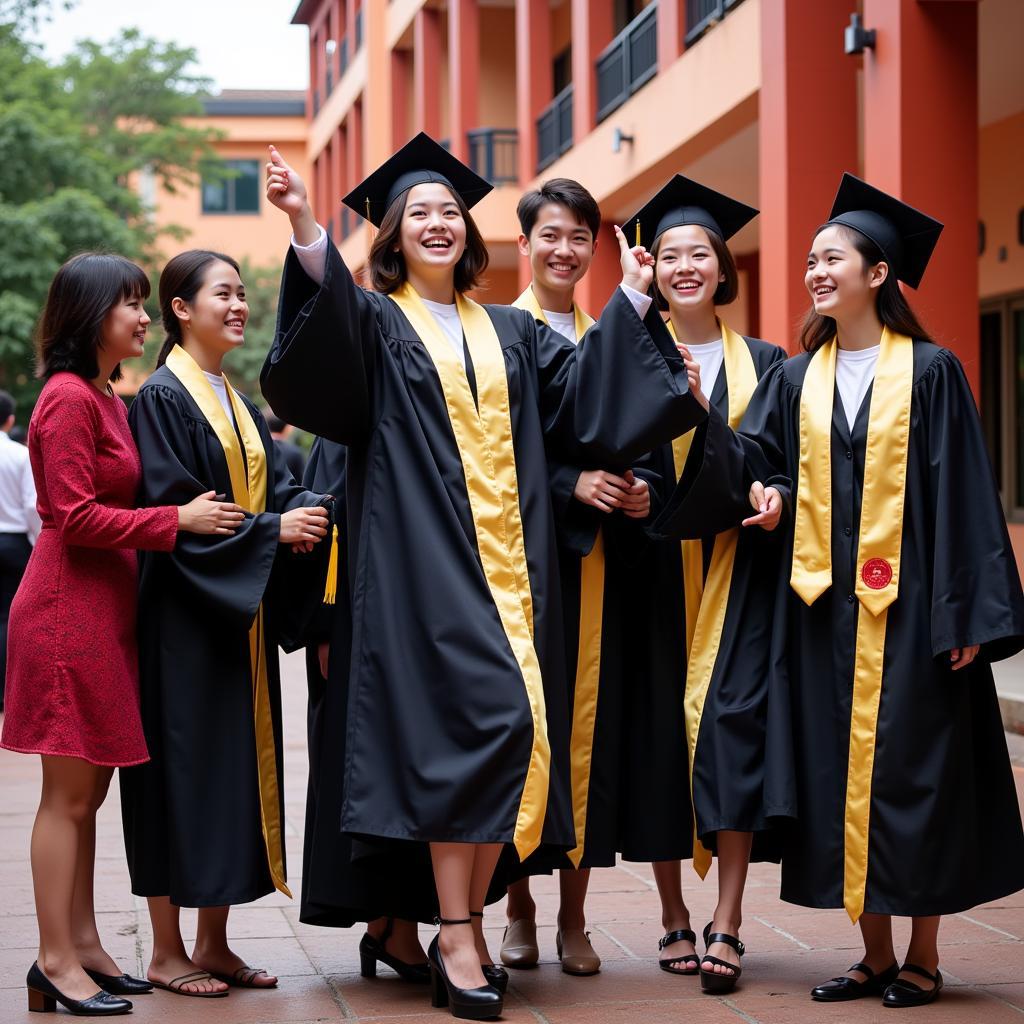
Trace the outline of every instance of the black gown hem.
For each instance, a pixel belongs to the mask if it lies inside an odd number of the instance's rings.
[[[269,881],[266,886],[245,889],[235,893],[227,893],[210,896],[197,897],[168,891],[166,887],[133,886],[131,891],[133,895],[143,898],[167,897],[174,906],[190,909],[196,909],[242,905],[254,902],[274,892],[275,888]]]
[[[721,831],[729,831],[759,833],[771,833],[781,826],[788,822],[796,820],[797,816],[796,811],[792,808],[784,810],[763,811],[754,816],[738,817],[726,817],[718,819],[714,824],[702,825],[699,833],[702,843],[706,837]]]
[[[983,646],[1001,642],[998,657],[986,657],[985,661],[991,662],[1003,660],[1016,654],[1024,645],[1024,625],[1016,623],[998,627],[975,635],[955,636],[948,634],[935,638],[932,643],[932,657],[937,658],[955,649],[976,645]],[[987,652],[982,651],[982,657]]]
[[[508,845],[513,843],[514,837],[512,831],[477,833],[460,832],[456,833],[445,833],[422,829],[411,831],[407,829],[398,829],[372,825],[363,825],[358,828],[353,828],[343,820],[340,831],[352,839],[365,841],[372,844],[375,839],[398,840],[419,843],[442,843],[446,842],[482,844],[497,844]],[[545,848],[557,850],[571,850],[575,845],[575,839],[557,838],[549,840],[545,835],[542,839],[542,844]]]

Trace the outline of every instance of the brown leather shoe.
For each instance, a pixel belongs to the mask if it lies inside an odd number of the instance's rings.
[[[586,976],[598,973],[601,965],[601,960],[590,942],[589,933],[579,929],[563,932],[559,931],[556,935],[556,948],[562,964],[562,970],[566,973],[579,976]]]
[[[520,969],[536,967],[539,960],[539,949],[537,944],[536,925],[533,920],[520,919],[510,923],[505,929],[500,950],[500,959],[505,966]]]

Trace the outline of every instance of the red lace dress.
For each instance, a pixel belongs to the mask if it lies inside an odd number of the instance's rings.
[[[42,528],[10,611],[5,716],[0,746],[20,752],[78,757],[103,766],[129,766],[149,760],[139,711],[136,635],[137,549],[171,551],[177,536],[176,507],[134,508],[141,465],[121,398],[100,393],[92,384],[72,373],[57,373],[45,384],[30,421],[28,442]]]

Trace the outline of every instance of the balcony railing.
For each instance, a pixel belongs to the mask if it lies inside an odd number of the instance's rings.
[[[358,51],[361,47],[363,42],[364,20],[364,11],[362,7],[357,12],[355,18],[355,30],[354,53]]]
[[[343,76],[347,69],[349,61],[348,46],[348,36],[342,38],[339,44],[339,62],[340,74]]]
[[[319,89],[313,89],[312,102],[313,114],[314,118],[319,112],[321,103]]]
[[[573,145],[573,87],[571,83],[558,94],[536,120],[537,140],[537,169],[538,173],[551,164]]]
[[[513,129],[503,129],[484,128],[467,131],[470,165],[475,172],[493,184],[514,183],[518,181],[517,158],[517,131]]]
[[[739,4],[743,0],[686,0],[686,25],[685,44],[689,45],[696,41],[701,35],[720,21],[728,11]]]
[[[650,3],[609,45],[596,60],[597,88],[597,108],[596,120],[600,122],[616,109],[657,73],[657,3]]]

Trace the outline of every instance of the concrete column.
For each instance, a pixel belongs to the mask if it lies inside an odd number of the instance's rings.
[[[614,30],[613,12],[611,0],[572,0],[572,76],[574,92],[573,111],[573,127],[574,141],[578,142],[592,130],[596,123],[597,101],[597,81],[595,63],[597,57],[613,38]]]
[[[440,12],[436,9],[423,7],[417,13],[414,20],[413,77],[414,99],[414,122],[416,131],[423,131],[435,139],[439,139],[441,132],[440,63],[442,49],[442,38]]]
[[[362,7],[367,66],[367,77],[363,100],[363,125],[365,162],[368,169],[376,168],[394,153],[392,122],[393,112],[391,92],[392,84],[391,51],[388,45],[387,30],[388,3],[364,3]]]
[[[409,50],[397,49],[391,55],[392,134],[392,146],[395,151],[406,143],[413,135],[410,117],[410,97],[413,85],[412,55]]]
[[[518,147],[518,176],[522,187],[535,176],[537,164],[537,141],[536,122],[542,110],[553,98],[552,62],[550,36],[550,12],[547,0],[516,0],[516,96]]]
[[[467,131],[479,126],[480,56],[480,36],[478,0],[449,0],[448,9],[449,104],[450,112],[450,152],[460,160],[469,161]]]
[[[683,39],[685,32],[685,13],[684,0],[658,0],[657,18],[657,45],[658,73],[664,72],[682,53],[684,48]]]

